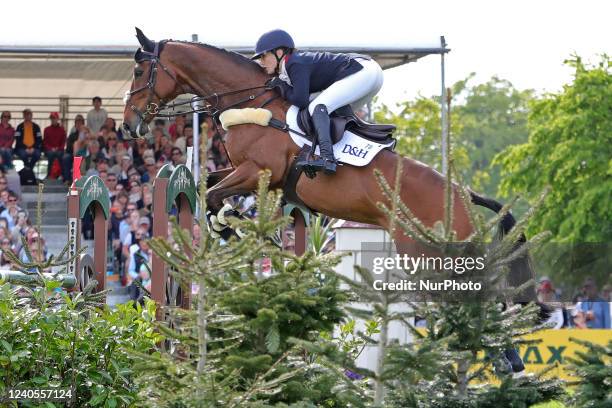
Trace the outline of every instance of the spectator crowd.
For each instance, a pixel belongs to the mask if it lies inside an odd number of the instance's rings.
[[[129,191],[132,187],[126,182],[128,169],[135,169],[141,176],[140,183],[145,183],[152,179],[155,168],[167,163],[177,164],[185,162],[186,147],[193,146],[193,127],[186,114],[178,116],[171,123],[161,119],[156,120],[150,134],[145,138],[127,141],[118,130],[116,122],[102,106],[102,99],[95,96],[92,100],[93,107],[86,116],[76,115],[69,131],[61,125],[59,112],[53,112],[49,114],[50,125],[42,129],[33,119],[33,112],[29,109],[23,109],[23,120],[14,128],[11,123],[11,112],[7,111],[2,112],[0,127],[0,169],[6,172],[13,167],[13,159],[17,156],[23,163],[24,169],[32,171],[39,160],[44,156],[48,163],[47,177],[54,179],[60,178],[67,184],[71,184],[73,158],[77,156],[83,157],[82,174],[102,172],[105,176],[112,172],[123,177],[119,182]],[[209,158],[206,164],[210,172],[230,166],[228,157],[223,145],[222,135],[215,133],[213,126],[207,126],[207,143]]]
[[[19,176],[22,184],[34,178],[35,165],[43,158],[48,161],[46,179],[57,179],[69,186],[72,182],[74,157],[82,157],[80,171],[83,176],[98,175],[109,189],[112,216],[109,225],[109,239],[115,255],[114,269],[119,271],[125,284],[137,279],[146,285],[149,280],[145,270],[151,258],[151,252],[146,240],[151,236],[152,183],[159,169],[165,164],[178,165],[186,162],[187,148],[193,146],[193,126],[187,115],[180,115],[170,122],[159,119],[154,121],[150,134],[144,138],[124,140],[115,120],[109,116],[100,97],[93,97],[92,108],[86,115],[76,115],[68,130],[61,125],[59,112],[49,113],[50,125],[42,129],[33,119],[33,112],[29,109],[23,109],[23,120],[13,128],[11,112],[2,112],[0,126],[0,239],[3,255],[8,248],[20,256],[25,256],[20,237],[25,236],[32,252],[45,260],[46,250],[40,233],[32,226],[28,214],[16,204],[19,199],[18,194],[7,189],[5,173],[14,168],[13,160],[18,157],[24,164]],[[209,155],[206,165],[210,172],[229,167],[228,157],[222,142],[222,137],[213,126],[202,126],[202,136],[206,135]],[[91,218],[83,220],[83,233],[86,239],[93,238],[93,224]],[[11,267],[5,255],[0,257],[0,267]]]
[[[569,303],[560,301],[560,291],[554,288],[552,281],[549,277],[541,277],[537,290],[537,297],[543,311],[542,322],[547,324],[552,329],[568,328],[591,329],[611,329],[612,299],[612,286],[608,284],[600,291],[595,280],[591,278],[586,278],[580,291]]]

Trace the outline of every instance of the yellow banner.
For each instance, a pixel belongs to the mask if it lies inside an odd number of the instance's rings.
[[[542,341],[536,344],[520,346],[519,352],[524,362],[527,372],[539,372],[552,365],[559,364],[547,376],[555,377],[567,380],[575,379],[564,369],[568,363],[566,358],[575,356],[576,351],[585,351],[586,349],[582,346],[570,341],[570,337],[602,345],[606,345],[612,338],[612,330],[596,329],[561,329],[557,330],[546,330],[540,331],[525,337],[525,339],[538,339]]]

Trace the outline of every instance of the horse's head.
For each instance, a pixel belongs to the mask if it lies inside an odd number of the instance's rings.
[[[140,29],[136,27],[136,35],[141,47],[136,51],[134,58],[136,63],[134,68],[132,84],[124,99],[125,105],[124,111],[123,132],[125,137],[143,137],[148,131],[148,123],[154,118],[165,103],[182,93],[182,89],[172,66],[166,62],[162,61],[161,54],[165,41],[155,42],[147,38]]]

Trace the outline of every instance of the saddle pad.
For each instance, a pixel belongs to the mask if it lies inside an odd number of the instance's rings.
[[[342,137],[333,147],[334,156],[340,162],[359,167],[368,165],[375,156],[382,150],[386,148],[393,147],[396,141],[391,141],[385,144],[378,143],[364,139],[357,135],[349,131],[345,130]],[[297,130],[301,129],[298,125],[297,116],[300,109],[296,106],[291,106],[288,110],[286,116],[286,123],[292,129]],[[311,141],[293,132],[288,132],[293,141],[301,148],[305,145],[311,146]],[[317,145],[315,153],[320,155],[319,147]]]

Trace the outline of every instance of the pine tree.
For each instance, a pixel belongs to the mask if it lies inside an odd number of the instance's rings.
[[[459,184],[459,194],[474,226],[474,233],[460,245],[448,245],[459,241],[451,228],[453,199],[451,179],[447,180],[445,199],[445,218],[430,228],[419,221],[399,198],[401,161],[398,161],[396,183],[392,187],[378,171],[376,176],[387,201],[378,205],[390,219],[389,233],[392,237],[398,228],[418,244],[434,250],[445,257],[473,257],[475,253],[486,255],[486,267],[481,278],[485,286],[479,298],[466,302],[461,295],[429,293],[425,301],[415,301],[415,297],[399,291],[378,291],[373,288],[374,276],[366,269],[357,266],[358,280],[341,277],[349,286],[353,301],[361,302],[367,306],[347,308],[350,314],[366,321],[376,321],[379,325],[377,336],[366,336],[360,333],[363,342],[378,349],[378,363],[374,372],[355,367],[355,372],[370,380],[363,389],[373,389],[372,406],[401,407],[523,407],[558,397],[562,392],[560,381],[543,379],[545,373],[514,378],[504,352],[523,342],[519,337],[540,329],[535,323],[538,309],[534,304],[507,306],[507,301],[526,292],[533,281],[517,286],[503,287],[512,263],[523,260],[529,248],[541,241],[546,234],[541,234],[523,245],[517,245],[529,214],[518,222],[506,236],[501,237],[496,228],[511,206],[506,206],[496,215],[488,220],[473,208],[468,191]],[[400,321],[412,332],[414,340],[411,344],[402,345],[389,343],[386,332],[391,321]],[[453,271],[426,271],[421,269],[415,272],[418,277],[440,280],[455,276]],[[411,319],[416,316],[423,318],[427,324],[424,330],[415,328]],[[502,383],[496,386],[489,381],[496,375]],[[401,304],[409,304],[410,309],[402,308]],[[383,281],[390,280],[391,276],[383,276]],[[411,279],[409,275],[403,275],[399,278]]]
[[[447,245],[459,241],[451,228],[453,199],[451,179],[447,177],[445,199],[445,219],[430,228],[422,224],[399,199],[399,184],[392,188],[379,172],[377,178],[390,205],[380,204],[381,208],[405,234],[445,257],[473,257],[475,253],[485,255],[486,263],[482,275],[483,289],[477,299],[469,299],[459,292],[455,295],[450,293],[429,293],[425,301],[414,301],[414,297],[398,298],[411,304],[413,316],[419,316],[426,321],[425,331],[421,331],[409,324],[415,340],[413,345],[390,348],[384,365],[393,376],[387,376],[386,383],[390,390],[387,406],[444,407],[524,407],[559,396],[561,391],[559,381],[543,379],[542,375],[513,379],[504,356],[505,351],[515,348],[521,341],[519,337],[540,329],[536,324],[537,306],[530,304],[524,307],[517,305],[506,307],[506,301],[526,291],[533,280],[517,287],[502,287],[513,263],[526,259],[526,250],[546,236],[542,233],[523,245],[517,245],[530,214],[520,220],[506,236],[501,237],[495,228],[509,210],[509,204],[490,220],[485,221],[484,216],[476,212],[471,202],[469,192],[458,184],[460,196],[474,226],[474,233],[462,242],[470,245]],[[434,350],[444,356],[444,363],[438,363],[433,377],[430,370],[423,370],[428,362],[420,363],[415,357],[415,350]],[[441,280],[458,276],[452,271],[422,269],[415,272],[417,276]],[[404,363],[417,369],[398,372],[395,368]],[[502,381],[499,386],[487,382],[492,375],[497,375]],[[397,170],[402,171],[400,161]]]
[[[166,336],[171,347],[149,354],[135,352],[140,361],[138,384],[144,388],[142,393],[148,406],[262,406],[294,404],[315,404],[333,397],[332,387],[337,383],[335,376],[318,368],[315,356],[299,346],[299,341],[317,340],[321,331],[330,331],[344,317],[340,304],[345,300],[330,269],[339,261],[336,256],[307,253],[300,257],[284,252],[272,244],[270,237],[289,222],[289,217],[278,217],[282,192],[268,190],[270,172],[261,172],[256,204],[257,216],[251,220],[228,217],[231,227],[244,235],[240,240],[232,238],[226,242],[214,239],[204,227],[199,245],[194,247],[189,233],[174,225],[172,242],[161,239],[151,239],[151,249],[170,266],[172,276],[180,283],[196,282],[199,287],[193,310],[167,309],[168,321],[159,325],[160,331]],[[200,226],[206,223],[205,185],[200,183]]]
[[[591,342],[570,338],[571,341],[585,347],[586,351],[576,351],[576,357],[568,357],[567,359],[571,364],[568,369],[573,372],[578,380],[571,385],[576,385],[575,392],[567,401],[573,406],[587,408],[596,408],[612,407],[612,341],[609,341],[607,345],[598,345]]]

